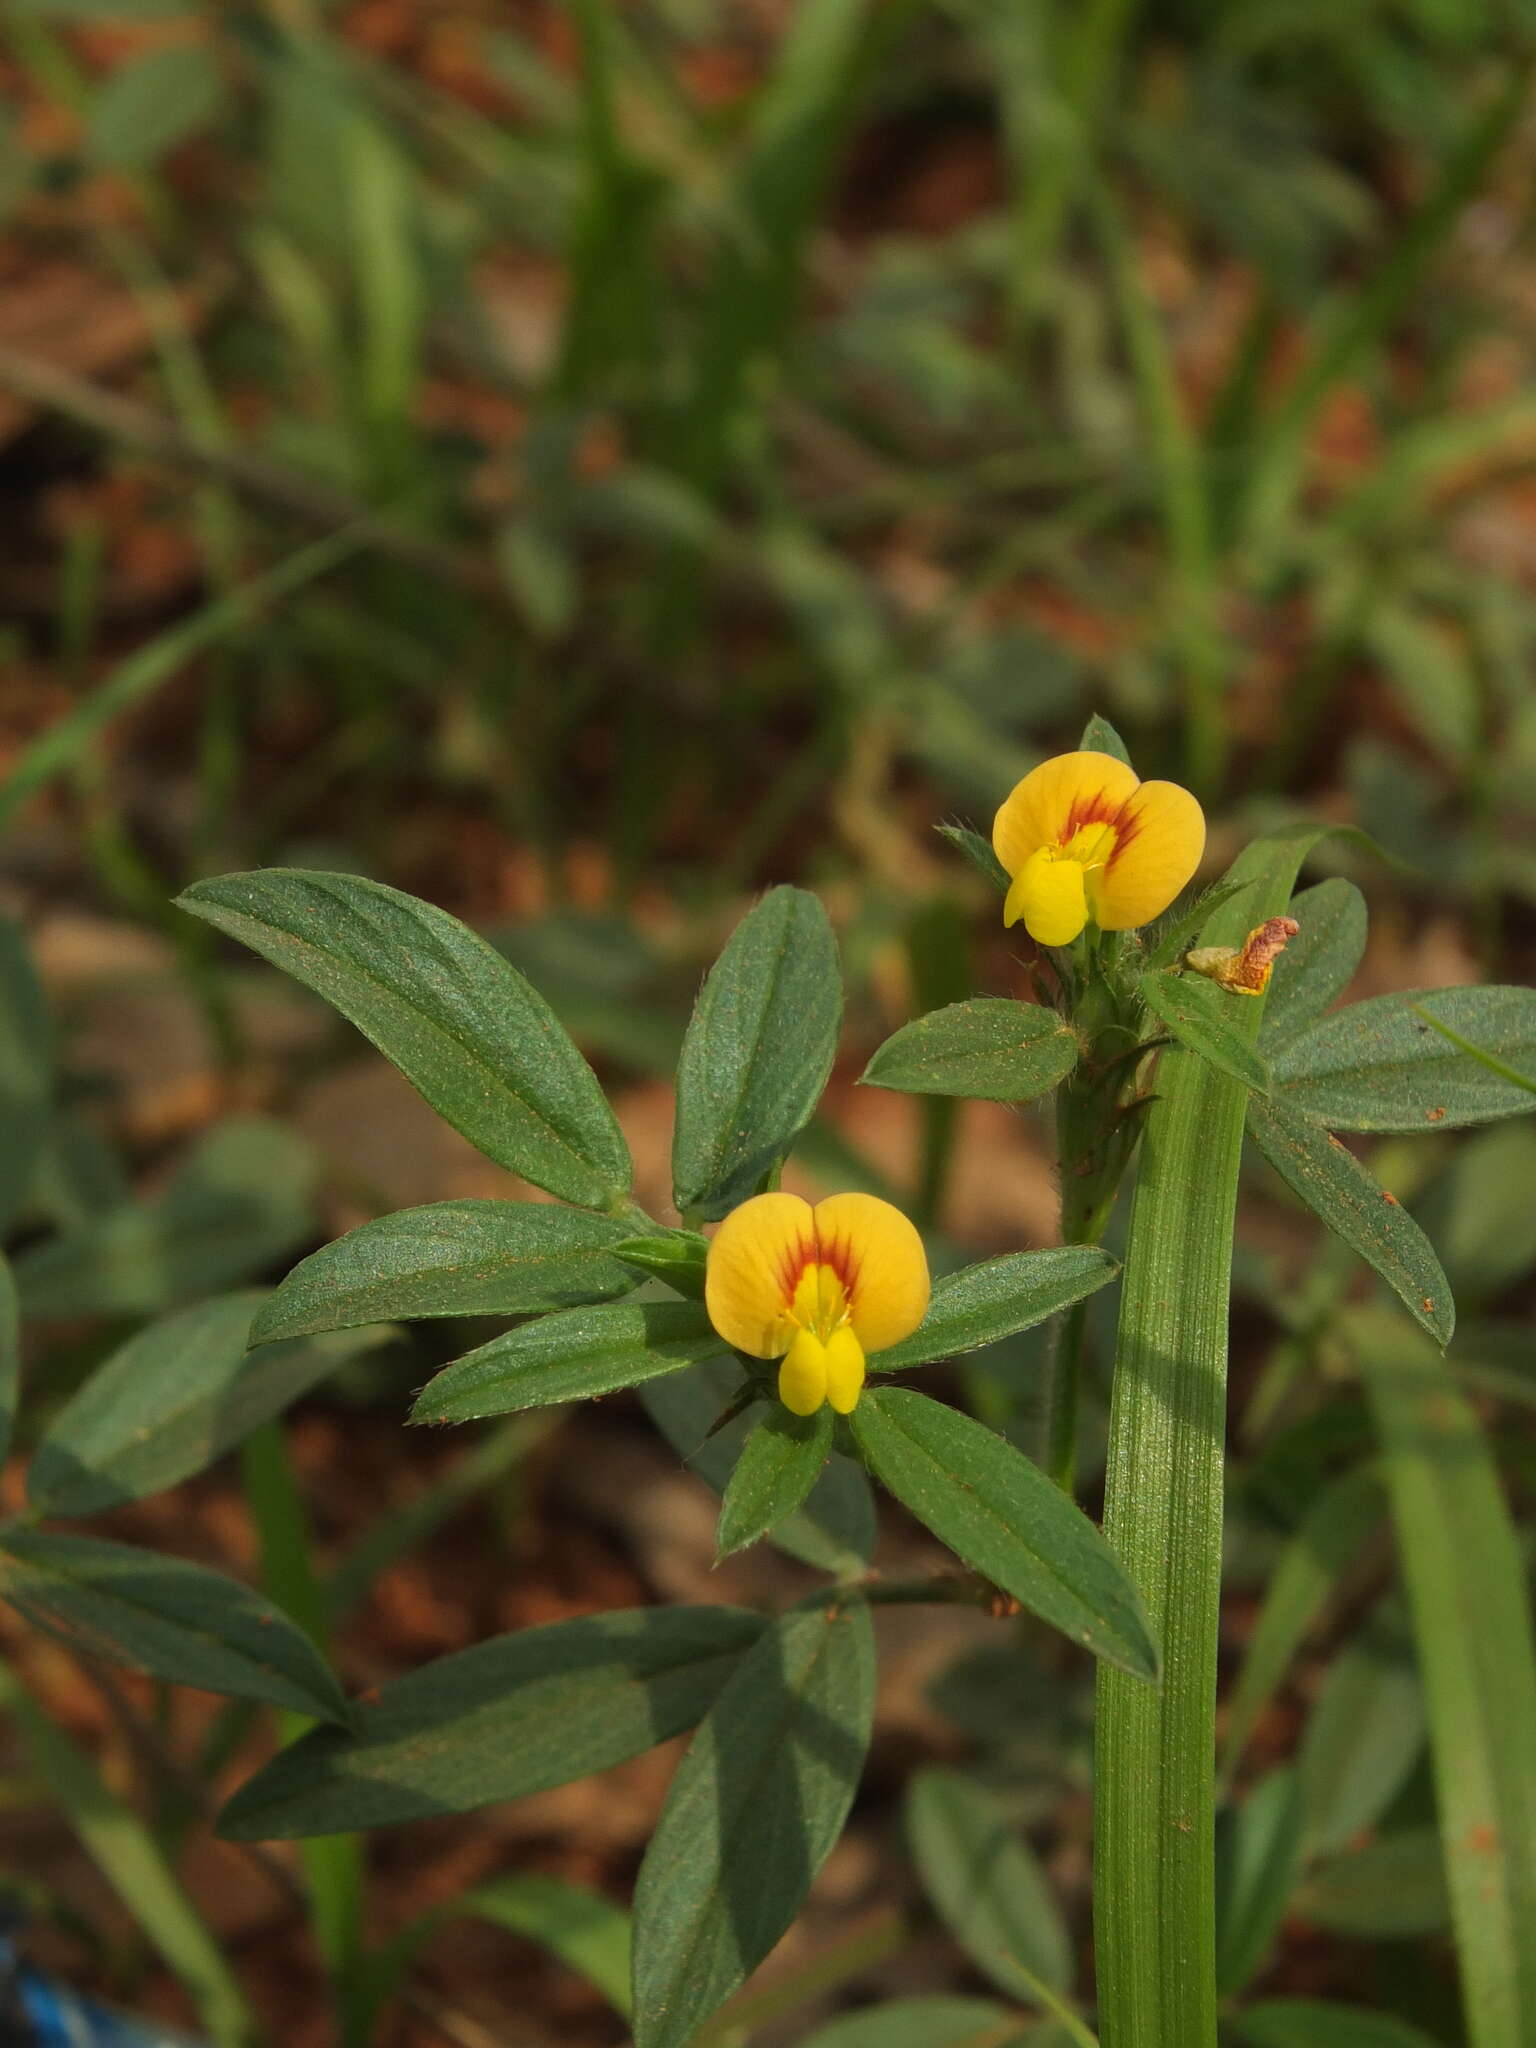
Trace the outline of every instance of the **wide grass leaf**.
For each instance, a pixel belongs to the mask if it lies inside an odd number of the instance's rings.
[[[1038,2031],[1024,2015],[991,2001],[957,1996],[937,1996],[893,2001],[840,2017],[811,2035],[804,2048],[1019,2048],[1025,2040],[1038,2041]]]
[[[1075,1069],[1080,1053],[1079,1041],[1054,1010],[1008,999],[981,997],[936,1010],[903,1026],[876,1051],[861,1078],[865,1083],[903,1092],[976,1098],[1014,1103],[1028,1102],[1051,1090]]]
[[[1301,1034],[1344,992],[1363,957],[1369,925],[1364,896],[1352,882],[1332,877],[1294,896],[1287,912],[1301,927],[1274,962],[1259,1041],[1262,1052],[1271,1059]]]
[[[1473,2048],[1530,2048],[1536,2037],[1536,1709],[1536,1664],[1525,1557],[1501,1488],[1494,1457],[1475,1413],[1435,1348],[1398,1318],[1362,1313],[1351,1319],[1348,1334],[1363,1374],[1378,1428],[1424,1690],[1469,2041]]]
[[[766,1174],[780,1162],[813,1114],[831,1072],[842,1012],[842,990],[836,943],[822,904],[806,891],[782,886],[769,892],[739,924],[703,985],[683,1046],[677,1074],[677,1106],[672,1158],[675,1200],[679,1211],[714,1220],[757,1191]]]
[[[906,1835],[923,1888],[964,1953],[991,1982],[1013,1996],[1034,2001],[1039,1984],[1059,1992],[1070,1989],[1073,1975],[1072,1946],[1058,1905],[1035,1857],[994,1796],[974,1780],[952,1770],[933,1768],[921,1771],[911,1780],[906,1805]]]
[[[1393,2015],[1311,1999],[1274,1999],[1251,2005],[1233,2021],[1239,2039],[1250,2048],[1441,2048],[1432,2037]]]
[[[1255,999],[1224,990],[1212,981],[1194,974],[1156,971],[1143,976],[1140,989],[1150,1011],[1178,1041],[1220,1071],[1260,1094],[1267,1092],[1270,1078],[1265,1062],[1257,1055],[1243,1029],[1242,1008]]]
[[[586,1398],[623,1389],[718,1354],[724,1347],[701,1304],[679,1301],[609,1304],[561,1312],[524,1325],[490,1341],[449,1364],[429,1382],[416,1401],[410,1420],[419,1423],[450,1423]]]
[[[688,1468],[718,1493],[724,1493],[760,1411],[755,1405],[717,1427],[740,1393],[744,1381],[740,1367],[729,1357],[715,1357],[675,1374],[648,1382],[639,1389],[642,1406]],[[858,1572],[870,1559],[877,1535],[872,1489],[861,1467],[852,1459],[836,1455],[825,1464],[805,1501],[772,1529],[769,1540],[780,1549],[815,1568],[844,1576]]]
[[[870,1357],[870,1370],[881,1373],[902,1370],[958,1355],[1021,1332],[1087,1296],[1113,1278],[1119,1267],[1110,1255],[1095,1247],[1072,1246],[1040,1251],[1004,1254],[938,1279],[924,1320],[910,1337]]]
[[[89,1655],[102,1656],[158,1678],[237,1698],[260,1701],[326,1721],[347,1723],[350,1711],[338,1683],[309,1636],[269,1601],[234,1579],[190,1562],[121,1543],[61,1533],[15,1529],[0,1544],[0,1594],[28,1620]]]
[[[875,1685],[873,1632],[867,1607],[856,1599],[845,1604],[801,1606],[768,1625],[714,1702],[676,1773],[635,1887],[635,2048],[681,2048],[772,1948],[796,1916],[817,1873],[838,1839],[858,1785],[872,1722]]]
[[[259,1277],[313,1234],[320,1157],[306,1139],[272,1120],[240,1117],[216,1126],[193,1149],[161,1196],[101,1213],[77,1229],[30,1247],[17,1256],[15,1274],[24,1309],[28,1317],[73,1317],[89,1314],[150,1316]]]
[[[1095,1654],[1144,1678],[1155,1678],[1160,1664],[1157,1646],[1131,1583],[1097,1527],[1029,1459],[974,1419],[907,1389],[867,1388],[851,1418],[854,1434],[874,1475],[966,1564]]]
[[[250,1331],[253,1342],[292,1338],[384,1320],[539,1313],[607,1299],[634,1290],[639,1278],[611,1254],[629,1227],[615,1219],[540,1202],[464,1198],[407,1209],[365,1223],[300,1262],[258,1313]]]
[[[1455,1327],[1455,1308],[1450,1285],[1428,1238],[1408,1212],[1322,1123],[1289,1107],[1283,1100],[1251,1097],[1247,1109],[1247,1129],[1258,1148],[1291,1190],[1384,1279],[1414,1318],[1440,1344],[1448,1343]]]
[[[812,1417],[797,1416],[777,1404],[752,1426],[725,1490],[716,1538],[716,1562],[760,1539],[801,1505],[823,1470],[832,1450],[835,1423],[831,1409],[825,1403]]]
[[[1291,1769],[1273,1772],[1246,1791],[1241,1803],[1218,1814],[1216,1839],[1216,1944],[1218,1989],[1226,1995],[1241,1990],[1264,1964],[1278,1934],[1300,1869],[1302,1811],[1296,1775]]]
[[[83,1516],[165,1489],[202,1469],[329,1374],[377,1343],[380,1333],[369,1329],[247,1349],[251,1318],[266,1296],[249,1290],[185,1309],[148,1326],[115,1351],[59,1410],[37,1447],[29,1470],[28,1489],[31,1505],[51,1514]]]
[[[178,899],[179,905],[241,941],[329,1001],[377,1046],[440,1114],[491,1160],[565,1200],[597,1210],[621,1206],[631,1184],[632,1166],[623,1136],[590,1068],[542,998],[500,954],[452,916],[401,892],[351,875],[272,869],[200,881]]]
[[[1332,1013],[1277,1053],[1272,1066],[1277,1098],[1338,1131],[1413,1132],[1481,1123],[1530,1111],[1530,1093],[1451,1043],[1416,1008],[1421,1008],[1466,1039],[1524,1072],[1536,1072],[1536,989],[1489,986],[1417,990],[1372,998]]]
[[[762,1618],[735,1607],[689,1607],[626,1610],[561,1622],[492,1639],[436,1661],[382,1688],[375,1699],[356,1707],[353,1730],[315,1729],[273,1759],[235,1795],[220,1817],[220,1832],[236,1839],[293,1838],[392,1825],[523,1797],[610,1767],[694,1726],[765,1625]]]

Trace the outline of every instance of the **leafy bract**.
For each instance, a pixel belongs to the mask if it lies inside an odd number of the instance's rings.
[[[685,1301],[615,1303],[565,1311],[530,1322],[485,1343],[443,1368],[420,1394],[410,1416],[414,1423],[452,1423],[614,1392],[718,1354],[724,1347],[701,1304]]]
[[[293,1838],[391,1825],[525,1796],[612,1766],[694,1725],[765,1624],[760,1617],[734,1607],[635,1609],[566,1621],[495,1638],[444,1658],[382,1688],[377,1697],[356,1707],[353,1730],[316,1729],[282,1752],[242,1787],[221,1815],[220,1832],[237,1839]]]
[[[635,1888],[635,2048],[680,2048],[775,1944],[794,1917],[841,1830],[858,1784],[873,1716],[875,1671],[873,1633],[867,1607],[857,1598],[843,1605],[804,1605],[768,1625],[711,1707],[675,1776]]]
[[[1147,1679],[1158,1675],[1158,1650],[1135,1592],[1098,1528],[1031,1461],[976,1420],[908,1389],[867,1387],[851,1419],[856,1440],[875,1476],[969,1566],[1093,1653]]]
[[[1004,1254],[940,1278],[934,1286],[927,1314],[913,1335],[869,1358],[870,1370],[880,1373],[903,1370],[970,1351],[1028,1329],[1081,1299],[1112,1279],[1118,1268],[1115,1259],[1097,1247],[1071,1246],[1038,1251]]]
[[[198,882],[178,899],[179,905],[241,941],[329,1001],[377,1046],[440,1114],[491,1160],[563,1199],[592,1209],[618,1208],[631,1186],[632,1166],[620,1129],[590,1069],[541,996],[487,943],[447,913],[393,889],[352,875],[273,868]]]
[[[1290,1108],[1282,1099],[1249,1098],[1246,1126],[1257,1147],[1294,1193],[1382,1277],[1420,1325],[1442,1344],[1449,1342],[1456,1320],[1451,1288],[1431,1244],[1411,1215],[1321,1123]]]
[[[36,1448],[29,1472],[28,1496],[34,1506],[53,1514],[84,1516],[165,1488],[199,1471],[322,1379],[379,1341],[380,1332],[369,1329],[247,1349],[251,1318],[266,1296],[249,1290],[184,1309],[148,1326],[115,1351],[59,1410]]]
[[[1014,1103],[1028,1102],[1050,1090],[1074,1071],[1081,1050],[1077,1037],[1053,1009],[1003,998],[980,997],[936,1010],[903,1026],[874,1053],[861,1079],[866,1083],[902,1092],[976,1098]]]
[[[831,1071],[843,1005],[836,942],[820,901],[806,891],[782,886],[769,892],[740,923],[703,984],[679,1059],[672,1165],[675,1201],[680,1212],[713,1220],[755,1192],[768,1172],[780,1162],[813,1114]]]
[[[633,1290],[637,1276],[613,1256],[613,1247],[625,1237],[628,1226],[612,1218],[539,1202],[463,1199],[405,1209],[361,1225],[299,1263],[257,1314],[251,1333],[253,1342],[296,1337],[390,1319],[527,1314],[598,1301]]]
[[[1529,1111],[1530,1093],[1447,1040],[1428,1018],[1433,1017],[1490,1054],[1528,1073],[1536,1069],[1536,988],[1488,986],[1412,991],[1372,998],[1334,1012],[1279,1050],[1272,1063],[1276,1098],[1336,1130],[1409,1132],[1476,1124]]]
[[[822,1472],[832,1451],[834,1426],[832,1410],[825,1404],[812,1416],[798,1416],[776,1403],[752,1427],[724,1492],[716,1540],[717,1561],[759,1539],[800,1506]]]
[[[310,1638],[269,1601],[234,1579],[186,1561],[116,1542],[48,1531],[15,1529],[0,1544],[0,1594],[31,1622],[88,1654],[104,1656],[156,1677],[230,1696],[268,1703],[323,1720],[346,1723],[350,1712],[339,1685]]]

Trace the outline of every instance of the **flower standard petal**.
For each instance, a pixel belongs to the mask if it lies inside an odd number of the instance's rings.
[[[795,1332],[789,1314],[801,1274],[815,1258],[816,1233],[813,1210],[800,1196],[776,1191],[751,1198],[727,1215],[712,1241],[706,1261],[705,1302],[711,1323],[727,1343],[756,1357],[769,1358],[784,1354]]]
[[[1042,847],[1064,846],[1084,824],[1111,818],[1138,788],[1138,778],[1130,767],[1113,756],[1093,751],[1076,751],[1044,761],[1023,778],[999,808],[994,821],[993,846],[999,860],[1010,876],[1017,876],[1030,856]]]
[[[864,1193],[850,1192],[829,1197],[816,1206],[815,1219],[820,1257],[844,1275],[852,1329],[865,1353],[881,1350],[909,1335],[921,1321],[929,1303],[930,1279],[921,1236],[908,1218],[891,1204]]]
[[[1194,875],[1205,848],[1205,823],[1200,804],[1190,792],[1165,780],[1142,783],[1123,805],[1117,827],[1116,843],[1104,867],[1088,871],[1088,891],[1096,922],[1105,930],[1127,930],[1146,924],[1165,910]]]

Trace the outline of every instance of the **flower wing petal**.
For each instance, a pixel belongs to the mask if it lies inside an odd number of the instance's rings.
[[[1097,923],[1105,930],[1124,930],[1144,925],[1164,911],[1194,875],[1205,848],[1205,820],[1199,803],[1190,792],[1168,781],[1143,782],[1123,805],[1115,850],[1105,868],[1089,873],[1088,884]]]
[[[868,1194],[849,1192],[827,1198],[815,1207],[815,1224],[821,1258],[845,1275],[852,1328],[865,1352],[873,1352],[899,1342],[919,1325],[929,1303],[930,1281],[922,1239],[910,1219],[892,1205]]]
[[[799,1275],[815,1253],[815,1222],[811,1206],[798,1195],[775,1191],[756,1196],[738,1206],[725,1218],[710,1245],[706,1263],[705,1302],[712,1326],[731,1345],[756,1357],[773,1358],[785,1352],[795,1332],[787,1317]]]
[[[1134,770],[1113,756],[1093,751],[1075,751],[1042,762],[1018,783],[996,813],[993,831],[993,848],[1009,876],[1016,876],[1029,856],[1043,846],[1064,845],[1083,824],[1112,818],[1139,787]]]

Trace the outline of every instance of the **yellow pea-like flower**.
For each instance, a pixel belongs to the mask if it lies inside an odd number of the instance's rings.
[[[829,1197],[814,1207],[794,1194],[775,1192],[750,1198],[726,1216],[709,1248],[704,1299],[712,1325],[728,1344],[755,1357],[780,1359],[779,1397],[793,1413],[808,1417],[828,1401],[839,1414],[853,1411],[864,1383],[866,1354],[889,1347],[913,1332],[930,1302],[930,1279],[922,1240],[912,1222],[891,1204],[856,1191]]]
[[[993,846],[1011,881],[1004,908],[1006,926],[1022,920],[1031,936],[1049,947],[1071,944],[1090,920],[1103,930],[1127,930],[1147,923],[1167,908],[1194,875],[1205,846],[1205,822],[1198,800],[1181,786],[1165,781],[1141,782],[1129,766],[1109,754],[1078,750],[1043,762],[1020,781],[996,813]]]

